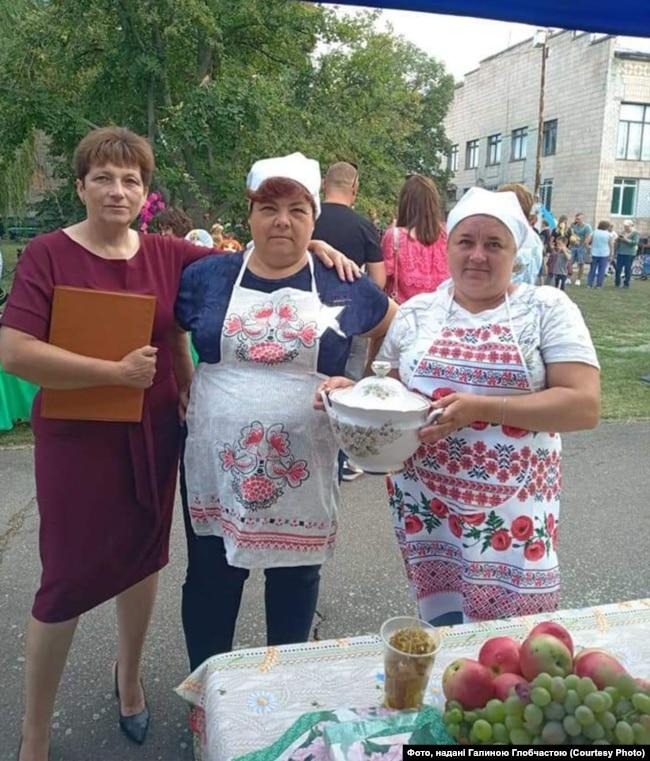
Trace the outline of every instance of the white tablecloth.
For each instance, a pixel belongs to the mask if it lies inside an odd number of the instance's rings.
[[[279,647],[241,650],[210,658],[177,688],[177,693],[194,706],[193,717],[197,755],[203,761],[232,761],[248,753],[271,745],[291,727],[302,714],[340,708],[362,708],[380,705],[383,697],[383,669],[381,644],[377,636],[368,636]],[[584,609],[560,611],[551,617],[571,630],[577,650],[586,647],[600,647],[609,651],[635,676],[650,678],[650,599]],[[442,706],[441,677],[447,665],[458,657],[476,658],[482,642],[493,636],[506,635],[521,639],[537,622],[550,618],[548,614],[501,620],[441,628],[442,644],[433,670],[427,702]],[[280,754],[271,754],[264,757],[270,761]]]

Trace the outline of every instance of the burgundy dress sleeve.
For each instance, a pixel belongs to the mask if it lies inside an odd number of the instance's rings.
[[[54,281],[49,250],[47,246],[37,238],[27,245],[20,257],[11,290],[1,321],[2,326],[16,329],[29,334],[41,340],[47,341],[48,337]]]
[[[206,256],[219,253],[216,248],[210,248],[196,245],[183,239],[173,239],[174,250],[180,254],[182,263],[182,270],[194,262]]]

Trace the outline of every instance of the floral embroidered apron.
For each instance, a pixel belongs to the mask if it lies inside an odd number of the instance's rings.
[[[462,611],[465,621],[516,616],[555,610],[559,600],[559,570],[556,552],[561,479],[560,466],[561,441],[559,436],[477,421],[432,445],[423,445],[399,473],[386,478],[394,527],[422,619],[429,620],[454,611]],[[452,392],[503,396],[527,394],[534,390],[511,322],[509,298],[505,301],[507,321],[477,326],[448,325],[454,301],[451,294],[444,325],[428,350],[419,358],[407,386],[436,400]]]
[[[337,446],[326,417],[312,407],[317,387],[324,377],[317,374],[319,312],[322,306],[315,285],[313,262],[310,256],[311,288],[309,292],[287,287],[268,294],[240,286],[252,251],[246,255],[231,296],[221,333],[221,361],[217,364],[200,363],[193,379],[187,417],[188,431],[185,458],[190,516],[196,534],[222,536],[229,564],[240,568],[273,567],[320,564],[333,553],[337,528],[336,509],[338,501]]]

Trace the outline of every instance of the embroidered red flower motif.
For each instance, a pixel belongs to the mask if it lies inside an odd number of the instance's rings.
[[[419,532],[423,528],[423,524],[422,520],[418,517],[414,515],[407,515],[404,520],[405,530],[406,534],[414,534]]]
[[[545,546],[543,540],[537,540],[528,544],[525,548],[524,555],[527,560],[534,562],[538,561],[545,556]]]
[[[554,532],[556,525],[556,520],[554,514],[548,514],[546,520],[546,530],[548,534],[552,534]]]
[[[436,498],[433,498],[430,503],[430,509],[435,515],[439,517],[443,517],[447,516],[449,511],[447,507],[443,502]]]
[[[453,474],[457,474],[459,472],[460,468],[459,464],[456,462],[450,462],[447,467],[448,471]]]
[[[462,520],[466,523],[470,525],[478,525],[482,524],[485,520],[485,512],[480,512],[478,513],[466,514],[462,516]]]
[[[255,475],[242,481],[241,488],[241,493],[246,502],[252,503],[257,502],[263,502],[272,499],[276,492],[276,488],[272,480],[265,476]]]
[[[452,534],[458,538],[462,537],[463,529],[459,517],[453,514],[449,516],[449,527]]]
[[[507,469],[503,468],[501,470],[500,468],[497,474],[497,478],[501,483],[505,483],[509,478],[509,472]]]
[[[521,468],[519,464],[515,462],[511,463],[509,471],[511,476],[517,477],[516,476],[521,472]]]
[[[487,471],[490,475],[494,475],[498,470],[498,464],[493,460],[491,460],[487,462],[486,466],[485,466]]]
[[[480,441],[477,441],[473,446],[474,451],[479,454],[481,454],[485,453],[487,448],[484,442]]]
[[[529,459],[531,455],[531,449],[527,446],[525,446],[521,451],[521,456],[525,459]]]
[[[249,426],[243,429],[240,441],[241,445],[246,448],[257,446],[262,440],[264,436],[264,430],[261,424],[256,421]]]
[[[500,505],[501,501],[501,497],[497,494],[494,494],[489,496],[489,502],[492,507],[496,507]]]
[[[527,516],[519,516],[511,523],[511,533],[516,540],[523,541],[527,541],[533,535],[534,527],[532,519]]]
[[[386,476],[385,483],[386,483],[386,487],[389,497],[390,497],[394,496],[395,492],[395,488],[392,479],[388,476]]]
[[[527,435],[529,431],[525,429],[506,425],[502,425],[501,427],[504,434],[507,436],[514,438],[522,438]]]
[[[265,320],[269,318],[273,313],[273,306],[269,303],[254,311],[253,314],[253,318],[256,320]]]
[[[277,308],[277,313],[280,318],[285,321],[291,321],[295,320],[297,315],[296,310],[294,306],[288,303],[281,303]]]
[[[434,401],[442,398],[451,394],[455,393],[453,389],[444,387],[441,387],[436,389],[432,392],[431,397]]]
[[[234,314],[228,316],[224,322],[224,332],[226,336],[234,336],[242,330],[242,321],[239,315]]]
[[[512,540],[507,530],[503,529],[495,531],[491,539],[491,545],[494,550],[501,551],[505,551],[510,547]]]
[[[465,455],[461,457],[460,463],[462,468],[466,470],[468,470],[472,467],[473,461],[472,463],[472,458],[466,455]]]
[[[553,550],[557,550],[558,534],[558,530],[557,526],[555,526],[551,535],[551,539],[552,545]]]
[[[448,462],[449,458],[449,457],[445,452],[441,452],[436,455],[437,460],[439,464],[444,465]]]
[[[250,359],[254,362],[271,365],[283,362],[287,358],[287,353],[282,347],[275,343],[271,342],[262,342],[262,343],[254,345],[249,348],[248,355]]]

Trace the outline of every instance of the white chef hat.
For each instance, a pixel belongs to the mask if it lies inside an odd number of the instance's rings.
[[[476,215],[485,215],[493,217],[502,222],[511,233],[518,249],[523,245],[531,228],[520,206],[516,195],[511,191],[496,192],[477,187],[473,187],[467,191],[449,213],[447,223],[448,234],[450,235],[454,227],[468,217]]]
[[[320,215],[320,201],[319,194],[321,183],[320,167],[318,161],[305,157],[301,152],[296,152],[289,155],[258,160],[253,165],[248,174],[246,185],[248,189],[255,191],[267,180],[275,177],[289,179],[302,185],[312,197],[315,207],[315,219]]]

